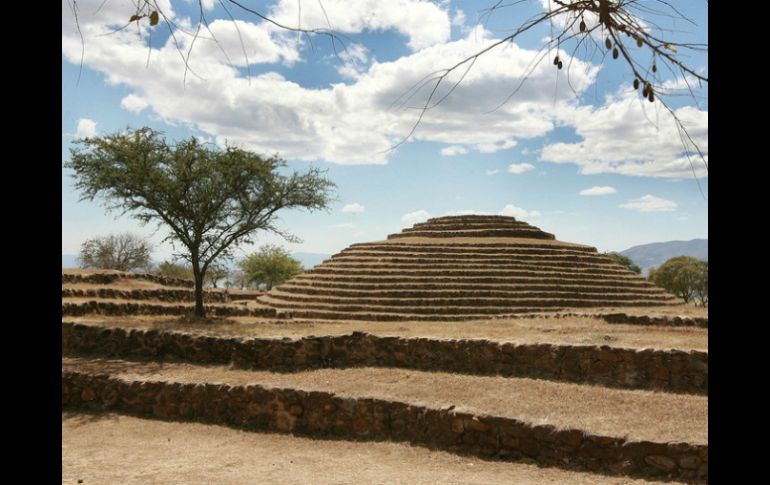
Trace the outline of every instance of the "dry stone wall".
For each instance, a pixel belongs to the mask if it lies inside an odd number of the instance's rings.
[[[182,305],[160,304],[127,302],[123,303],[93,300],[85,302],[62,302],[62,316],[80,316],[90,314],[98,314],[112,316],[135,315],[183,315],[192,313],[195,308],[191,305]],[[265,307],[258,308],[243,306],[224,306],[204,305],[207,314],[215,316],[242,316],[277,317],[276,309]]]
[[[170,302],[189,301],[195,301],[195,294],[193,290],[173,289],[137,289],[125,290],[114,288],[90,288],[86,289],[78,288],[62,288],[62,298],[90,298],[113,299],[140,300],[153,300]],[[226,292],[208,291],[204,291],[204,301],[215,302],[230,302],[230,297]]]
[[[237,368],[288,371],[313,368],[365,366],[410,368],[419,370],[454,372],[466,374],[537,378],[578,383],[588,383],[620,388],[651,389],[685,393],[708,394],[708,353],[696,351],[632,349],[603,346],[587,346],[501,343],[485,340],[439,340],[427,338],[382,337],[360,332],[338,336],[314,336],[297,339],[243,338],[226,338],[153,330],[110,328],[62,322],[62,350],[64,354],[95,355],[107,357],[156,358],[176,359],[196,363],[233,364]]]
[[[549,425],[535,425],[508,418],[481,416],[370,398],[346,398],[323,392],[268,388],[257,385],[243,386],[204,384],[186,384],[163,381],[128,381],[109,377],[75,372],[62,372],[62,409],[110,411],[169,420],[192,420],[227,425],[254,430],[268,430],[323,437],[342,437],[355,439],[403,441],[449,451],[509,460],[528,458],[545,465],[631,476],[670,478],[701,482],[706,481],[708,470],[708,446],[679,443],[634,442],[615,437],[595,435],[574,429],[558,430]]]
[[[190,280],[175,278],[149,273],[132,273],[122,272],[120,273],[98,273],[90,274],[62,273],[62,283],[79,283],[102,284],[110,284],[120,279],[140,279],[150,281],[165,286],[187,287],[194,288],[194,282]]]

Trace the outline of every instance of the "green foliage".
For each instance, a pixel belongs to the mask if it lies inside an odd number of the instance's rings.
[[[699,271],[695,281],[695,295],[704,307],[708,306],[708,261],[700,261]]]
[[[689,304],[696,296],[704,307],[708,304],[708,263],[689,256],[678,256],[668,260],[658,268],[651,269],[648,278],[652,282],[679,297]]]
[[[258,252],[253,253],[238,263],[240,268],[246,277],[247,282],[259,286],[264,285],[267,290],[303,272],[302,264],[297,260],[291,257],[290,253],[279,246],[271,245],[265,245],[260,248]]]
[[[641,274],[641,268],[637,265],[628,257],[619,253],[615,252],[604,253],[604,255],[609,257],[622,266],[637,274]]]
[[[225,282],[225,288],[238,288],[242,290],[250,287],[250,285],[245,274],[241,271],[235,270],[230,273],[229,278]]]
[[[219,281],[227,278],[230,276],[230,272],[228,268],[223,264],[217,263],[215,262],[209,266],[208,270],[206,274],[205,279],[206,284],[216,288]]]
[[[239,148],[228,146],[222,150],[206,147],[193,137],[173,145],[167,143],[160,133],[146,127],[137,130],[78,140],[65,167],[74,170],[75,187],[82,192],[81,200],[101,199],[108,209],[131,214],[142,222],[156,222],[171,229],[166,239],[183,247],[177,256],[191,263],[196,287],[196,316],[204,317],[202,286],[207,271],[215,260],[230,258],[232,249],[241,243],[252,243],[251,238],[256,231],[263,230],[278,234],[289,240],[296,240],[293,236],[280,230],[275,224],[277,212],[283,209],[326,209],[335,185],[314,167],[303,173],[280,174],[287,163],[276,156],[266,158]]]
[[[194,280],[192,266],[173,262],[165,261],[158,265],[156,272],[164,276],[181,279]]]
[[[80,267],[85,268],[112,269],[124,271],[149,268],[150,264],[151,245],[141,237],[130,233],[119,234],[93,238],[85,241],[81,246],[78,260]]]

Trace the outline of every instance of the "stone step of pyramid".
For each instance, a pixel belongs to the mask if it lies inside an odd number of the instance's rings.
[[[377,309],[369,309],[358,311],[347,310],[299,307],[284,308],[277,306],[280,315],[297,320],[310,320],[314,321],[327,320],[340,320],[374,322],[464,322],[486,320],[493,318],[500,318],[511,317],[521,314],[531,313],[544,310],[541,308],[528,308],[524,307],[511,309],[507,312],[493,315],[477,313],[449,314],[413,314],[402,311],[384,311]],[[553,311],[566,310],[564,307],[554,307],[547,309]]]
[[[389,240],[374,242],[352,244],[342,251],[360,251],[425,252],[497,253],[516,254],[598,254],[596,248],[558,241],[506,238],[450,238],[439,240],[422,241],[415,237],[416,240],[400,241]]]
[[[585,286],[621,286],[649,288],[655,287],[651,283],[640,278],[613,278],[595,277],[590,275],[577,279],[573,278],[567,282],[561,277],[538,274],[537,276],[508,276],[504,277],[494,276],[472,276],[465,274],[458,276],[442,276],[439,280],[434,276],[404,274],[404,273],[394,275],[365,273],[353,274],[307,272],[289,281],[330,283],[337,282],[351,284],[356,283],[386,285],[399,284],[422,285],[420,284],[474,285],[538,284],[559,285],[563,283]],[[473,286],[464,286],[470,290]]]
[[[435,264],[469,263],[492,264],[511,262],[517,262],[531,264],[557,264],[566,263],[598,264],[605,265],[609,264],[606,258],[598,255],[568,254],[546,255],[517,254],[514,258],[511,254],[455,253],[426,255],[418,253],[404,253],[370,252],[348,251],[349,252],[338,253],[324,262],[341,262],[345,261],[364,262],[381,262],[404,263]]]
[[[349,305],[365,305],[388,306],[399,308],[455,306],[460,307],[484,307],[537,306],[528,302],[544,300],[565,301],[564,300],[594,302],[618,302],[646,300],[661,302],[667,302],[676,301],[671,296],[664,293],[659,295],[645,294],[591,294],[560,292],[523,292],[510,294],[505,297],[476,296],[470,295],[444,297],[434,294],[422,297],[407,297],[400,295],[389,297],[382,295],[374,295],[366,296],[338,293],[322,295],[314,294],[309,295],[293,292],[289,292],[281,288],[270,293],[270,299],[278,299],[286,302],[303,303],[319,303]]]
[[[590,300],[583,298],[578,299],[556,298],[530,298],[500,302],[505,304],[494,306],[483,306],[476,304],[465,306],[454,304],[453,300],[413,300],[407,303],[386,302],[369,303],[361,302],[353,298],[347,300],[339,299],[317,299],[310,301],[298,301],[286,298],[276,292],[275,297],[271,291],[269,295],[259,297],[257,301],[262,304],[286,311],[316,309],[333,310],[341,312],[388,312],[410,314],[426,314],[446,316],[457,315],[490,315],[514,313],[525,311],[530,312],[538,308],[560,308],[611,307],[620,304],[627,306],[659,306],[667,304],[680,304],[679,300],[655,300],[647,298],[643,300],[618,300],[602,299]]]
[[[430,218],[421,224],[440,224],[460,222],[461,223],[485,223],[489,224],[502,223],[502,224],[514,222],[521,222],[512,217],[496,215],[459,215],[455,216],[446,216]]]
[[[437,295],[443,295],[447,297],[466,296],[471,295],[504,298],[524,292],[555,292],[590,293],[654,295],[661,295],[666,293],[654,286],[645,286],[633,287],[628,285],[602,286],[543,284],[526,283],[517,285],[513,284],[502,285],[496,284],[476,284],[472,286],[461,284],[450,284],[446,283],[434,284],[421,283],[415,284],[402,283],[381,285],[377,284],[329,282],[311,278],[295,279],[279,286],[282,291],[309,294],[337,294],[355,296],[372,296],[377,295],[385,297],[392,296],[415,297]]]
[[[411,237],[434,238],[461,237],[467,237],[471,238],[482,237],[518,238],[537,239],[546,239],[550,240],[555,239],[555,235],[535,229],[522,229],[473,229],[453,231],[435,230],[416,230],[388,235],[388,239],[406,238]]]
[[[410,262],[366,261],[362,262],[347,260],[332,259],[324,264],[323,268],[358,269],[375,270],[379,269],[411,271],[428,267],[433,270],[447,269],[466,270],[530,270],[591,272],[610,275],[627,275],[630,270],[616,265],[603,264],[549,263],[534,264],[527,262],[510,261],[491,263],[481,263],[465,261],[461,262],[435,263],[428,265],[424,263]]]
[[[428,254],[439,257],[457,257],[457,255],[465,255],[472,256],[476,255],[507,256],[542,255],[548,256],[577,255],[600,256],[596,250],[589,251],[566,246],[539,246],[532,244],[508,245],[450,244],[439,245],[435,244],[389,244],[368,243],[351,245],[334,255],[355,254],[370,256],[386,255],[399,256],[405,252],[410,257],[416,254]]]
[[[360,268],[329,265],[319,265],[306,273],[317,275],[350,275],[373,276],[418,276],[439,278],[456,276],[510,278],[519,277],[546,277],[577,281],[584,279],[606,278],[611,279],[638,279],[636,275],[628,271],[598,268],[581,268],[565,267],[557,269],[540,269],[536,268],[528,269],[485,268],[472,268],[452,267],[444,268],[422,267],[418,266],[408,269],[393,268],[386,265],[368,267],[365,271]]]
[[[269,477],[270,483],[291,484],[312,483],[316,485],[353,485],[363,483],[382,483],[384,476],[392,483],[466,485],[470,483],[534,485],[616,485],[621,482],[617,476],[551,467],[540,467],[533,463],[491,460],[434,450],[401,442],[371,442],[310,438],[270,432],[251,433],[225,426],[191,422],[170,422],[111,413],[99,414],[64,412],[62,416],[61,483],[106,483],[135,484],[152,482],[165,484],[224,483],[231,485],[253,485],[255,477]],[[682,485],[683,482],[655,481],[622,477],[624,485]],[[98,450],[99,459],[94,461],[94,450]]]
[[[705,481],[708,469],[708,397],[625,390],[515,378],[469,376],[386,368],[324,369],[294,373],[237,370],[230,367],[65,357],[62,361],[62,405],[64,410],[112,412],[177,421],[196,421],[322,437],[410,442],[472,455],[514,459],[526,456],[547,467],[567,463],[574,467],[632,477],[659,477]]]

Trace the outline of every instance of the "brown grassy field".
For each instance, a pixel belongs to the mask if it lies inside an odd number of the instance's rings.
[[[241,370],[218,366],[64,357],[62,370],[95,373],[108,371],[111,376],[127,380],[160,381],[186,383],[206,382],[216,384],[244,385],[257,384],[270,388],[283,388],[331,392],[340,396],[370,397],[436,408],[455,406],[458,411],[512,418],[535,424],[549,424],[561,429],[579,429],[601,435],[638,440],[673,442],[707,443],[708,413],[708,398],[704,396],[662,393],[648,391],[611,389],[600,386],[580,385],[521,378],[471,376],[447,373],[384,368],[325,369],[287,373]]]
[[[62,483],[208,483],[277,483],[352,484],[356,483],[539,484],[639,484],[656,482],[539,467],[529,463],[489,461],[402,444],[308,439],[284,435],[240,431],[221,426],[147,420],[113,414],[101,415],[62,413]],[[61,370],[103,373],[129,380],[199,383],[256,384],[266,387],[329,392],[340,396],[374,398],[475,414],[518,419],[534,425],[544,424],[635,441],[708,443],[708,396],[635,390],[522,378],[469,375],[378,367],[277,372],[241,370],[223,366],[97,359],[66,355]],[[184,316],[108,316],[96,314],[62,318],[67,322],[128,329],[153,329],[222,337],[296,339],[309,336],[348,335],[354,332],[411,338],[478,339],[520,344],[593,345],[637,349],[708,351],[708,328],[611,324],[592,315],[612,313],[635,315],[708,317],[707,309],[679,305],[652,307],[584,308],[519,317],[487,318],[474,321],[374,321],[285,319],[254,317],[211,317],[204,321]],[[178,288],[133,278],[122,278],[107,285],[67,283],[62,288],[144,290]],[[175,305],[154,300],[156,292],[148,300],[100,299],[104,301]],[[262,307],[256,300],[246,300],[213,306]],[[410,243],[412,238],[381,241],[384,245]],[[64,298],[65,302],[91,301],[95,298]],[[536,244],[566,244],[556,241],[536,240]],[[455,243],[479,242],[458,237]],[[67,270],[73,273],[95,273],[99,271]],[[418,238],[429,244],[436,241],[431,238]]]
[[[208,484],[251,485],[255,483],[337,485],[375,484],[450,485],[498,485],[506,484],[529,485],[651,485],[657,482],[538,467],[532,464],[489,461],[398,443],[311,439],[271,433],[246,432],[215,425],[155,421],[113,414],[93,415],[62,413],[62,484],[109,484],[142,485],[151,483],[171,485]]]

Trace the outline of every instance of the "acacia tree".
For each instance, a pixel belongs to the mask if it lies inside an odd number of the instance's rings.
[[[658,268],[651,269],[648,276],[649,280],[662,287],[681,298],[688,304],[696,295],[705,293],[707,296],[707,276],[708,268],[705,262],[689,256],[677,256],[669,259]]]
[[[278,285],[291,278],[303,272],[303,268],[300,262],[292,257],[286,250],[278,246],[272,245],[264,245],[256,252],[248,256],[239,262],[239,266],[246,278],[247,284],[264,285],[268,291],[274,286]]]
[[[699,261],[699,270],[697,274],[695,288],[695,295],[699,300],[704,308],[708,306],[708,261]]]
[[[75,187],[82,192],[81,200],[100,199],[108,209],[129,213],[144,223],[155,222],[171,230],[165,240],[183,248],[176,256],[191,263],[195,285],[195,316],[205,317],[203,302],[203,284],[206,273],[215,260],[230,258],[232,249],[242,243],[251,243],[251,236],[259,230],[275,233],[289,240],[297,239],[276,227],[276,213],[283,209],[304,209],[312,211],[327,208],[335,185],[318,168],[310,168],[307,172],[282,175],[278,170],[286,166],[286,162],[276,156],[266,158],[231,145],[221,150],[205,146],[193,137],[175,144],[168,144],[161,133],[146,127],[137,130],[78,140],[65,167],[74,170]]]
[[[164,276],[181,279],[194,280],[193,274],[191,266],[169,261],[162,261],[156,269],[156,272]]]
[[[83,268],[113,269],[123,271],[148,268],[150,264],[151,247],[149,243],[141,237],[130,233],[123,233],[88,239],[82,244],[78,258],[79,265]]]

